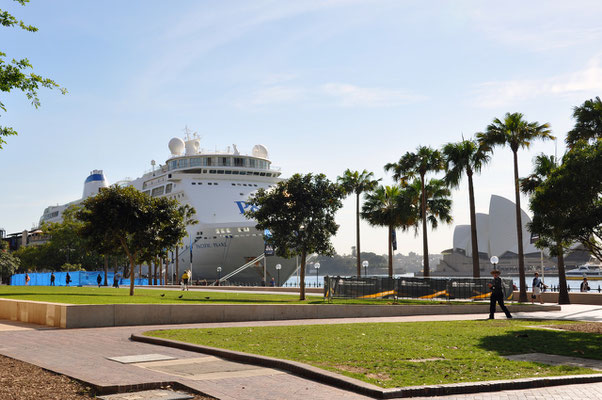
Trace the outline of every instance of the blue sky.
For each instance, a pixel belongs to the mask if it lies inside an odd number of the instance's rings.
[[[431,1],[427,2],[330,0],[316,1],[52,1],[34,0],[25,7],[6,0],[1,7],[41,30],[36,33],[0,28],[0,49],[12,58],[29,57],[36,73],[53,78],[70,92],[63,97],[58,91],[40,90],[42,105],[37,111],[20,92],[0,95],[9,112],[0,114],[0,123],[20,131],[0,152],[0,226],[11,233],[32,227],[46,206],[80,198],[84,179],[92,169],[103,169],[110,182],[139,176],[154,159],[162,164],[168,156],[168,139],[182,135],[185,124],[201,134],[203,148],[224,148],[234,143],[245,153],[258,143],[265,144],[275,165],[281,166],[285,177],[297,172],[323,172],[333,180],[347,168],[372,171],[388,185],[392,182],[382,166],[421,145],[440,146],[484,130],[494,117],[520,110],[529,121],[549,122],[558,140],[558,154],[564,151],[563,138],[572,125],[572,107],[602,93],[602,4],[598,1],[517,1],[495,2],[469,1]],[[475,181],[477,211],[487,212],[491,193],[513,199],[512,162],[510,149],[497,148],[493,160]],[[338,253],[349,253],[354,241],[354,199],[349,198],[338,215],[340,230],[334,241]],[[386,252],[386,230],[362,225],[363,251]],[[555,142],[539,142],[519,154],[521,177],[530,173],[532,157],[541,152],[554,154]],[[455,224],[469,223],[466,184],[453,192]],[[430,248],[433,253],[451,247],[453,224],[429,233]],[[421,238],[408,234],[399,235],[400,252],[422,252]]]

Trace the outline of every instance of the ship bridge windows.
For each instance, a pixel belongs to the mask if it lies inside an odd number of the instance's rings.
[[[231,164],[231,158],[229,157],[218,157],[218,166],[230,166]]]
[[[195,158],[190,158],[190,167],[199,166],[203,165],[202,164],[202,161],[200,157],[193,157]]]
[[[171,193],[173,184],[170,183],[166,185],[165,189],[165,193]]]
[[[178,168],[184,168],[188,167],[188,159],[185,158],[183,159],[176,160],[178,161]]]
[[[151,194],[152,197],[156,197],[164,194],[164,186],[158,186],[160,187],[153,188]]]
[[[237,167],[243,167],[244,165],[244,159],[240,157],[234,157],[233,162],[234,160],[234,164],[233,165]]]

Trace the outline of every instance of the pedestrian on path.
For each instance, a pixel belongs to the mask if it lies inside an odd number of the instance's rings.
[[[489,319],[494,319],[494,315],[496,306],[496,301],[500,306],[500,307],[505,314],[507,318],[511,319],[512,316],[504,304],[504,294],[502,282],[500,277],[500,271],[495,269],[490,272],[493,276],[492,281],[488,285],[492,292],[490,299],[490,310]]]
[[[119,274],[115,273],[117,274],[114,274],[113,287],[118,288],[119,288]]]
[[[580,290],[582,292],[587,292],[590,290],[590,286],[589,288],[587,277],[584,277],[582,283],[581,281]]]
[[[97,283],[99,288],[101,287],[102,279],[100,272],[97,277]]]
[[[541,294],[543,288],[547,288],[547,286],[543,284],[542,280],[539,277],[539,276],[538,272],[535,272],[534,277],[532,283],[532,288],[533,286],[531,299],[532,305],[537,298],[542,305],[544,303],[542,299]]]
[[[183,285],[182,287],[182,291],[187,290],[188,290],[189,278],[189,276],[188,271],[185,271],[182,276],[182,281]]]
[[[54,272],[51,272],[50,280],[50,284],[51,286],[55,286],[55,282],[56,276],[55,278]]]
[[[65,280],[66,282],[66,286],[70,286],[69,285],[71,281],[71,278],[69,273],[67,272]]]

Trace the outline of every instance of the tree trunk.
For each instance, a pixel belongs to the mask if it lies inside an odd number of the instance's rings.
[[[106,255],[104,257],[104,286],[108,286],[108,271],[109,261],[109,257],[110,256]]]
[[[152,286],[152,277],[151,262],[147,263],[148,269],[148,285],[151,286]]]
[[[301,301],[305,300],[306,296],[305,295],[305,279],[306,257],[306,253],[307,252],[303,251],[301,256],[300,277],[300,299]]]
[[[518,250],[518,256],[519,278],[520,285],[519,302],[528,302],[526,287],[526,282],[524,260],[522,226],[522,222],[520,200],[519,180],[517,151],[513,150],[514,172],[516,215]]]
[[[570,304],[570,298],[568,292],[565,272],[564,257],[563,249],[561,245],[557,245],[557,251],[558,269],[559,287],[559,293],[558,304]]]
[[[421,173],[421,206],[422,216],[423,238],[423,253],[424,251],[423,260],[423,277],[430,277],[429,262],[428,244],[427,231],[427,225],[426,204],[425,181],[425,176]]]
[[[164,285],[167,285],[169,280],[168,279],[168,256],[166,255],[163,259],[163,263],[165,267],[164,280]]]
[[[180,283],[179,264],[179,248],[180,247],[176,246],[175,253],[175,257],[176,257],[175,262],[176,280],[178,286]]]
[[[357,276],[361,278],[361,260],[360,239],[360,209],[359,205],[360,201],[360,195],[361,194],[357,193],[356,198],[356,249],[357,271]]]
[[[478,246],[475,205],[474,192],[472,174],[473,176],[472,170],[468,169],[467,168],[467,172],[469,191],[470,220],[471,222],[471,239],[472,251],[473,273],[473,278],[480,278],[480,266]]]
[[[389,224],[388,231],[388,268],[389,278],[393,278],[393,261],[392,244],[392,240],[393,226]]]

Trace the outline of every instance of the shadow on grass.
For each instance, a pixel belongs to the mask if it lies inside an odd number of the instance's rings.
[[[596,334],[577,332],[553,330],[535,329],[519,329],[509,331],[501,335],[492,335],[481,338],[478,345],[485,350],[496,352],[499,356],[530,353],[540,353],[602,360],[602,335]]]

